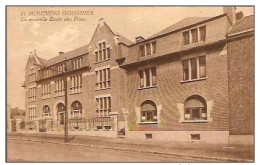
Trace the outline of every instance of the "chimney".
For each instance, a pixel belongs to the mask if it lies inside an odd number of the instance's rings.
[[[60,51],[59,54],[59,55],[63,55],[65,53]]]
[[[236,14],[236,21],[241,20],[243,17],[244,16],[242,11],[238,12]]]
[[[235,25],[234,24],[236,21],[236,7],[234,6],[226,6],[228,7],[223,7],[223,12],[227,14],[227,17],[229,21],[231,24],[231,25]]]
[[[146,40],[141,36],[139,36],[135,38],[136,43]]]

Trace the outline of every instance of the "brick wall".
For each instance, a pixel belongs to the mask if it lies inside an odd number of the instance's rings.
[[[230,135],[246,134],[244,135],[250,134],[254,134],[254,39],[253,35],[252,35],[232,40],[228,42],[228,57],[229,79],[229,90],[230,112]]]
[[[151,63],[155,64],[157,68],[157,87],[153,88],[138,90],[139,77],[138,72],[138,68],[145,66],[145,63],[141,66],[134,66],[127,71],[127,108],[129,112],[128,117],[129,122],[128,125],[130,130],[135,131],[151,130],[154,131],[158,130],[171,131],[191,131],[195,130],[212,131],[228,131],[229,127],[228,96],[228,82],[226,46],[223,44],[206,49],[201,48],[199,51],[194,51],[188,54],[188,53],[172,56],[166,59],[161,58],[161,59]],[[211,113],[212,121],[208,121],[207,123],[187,123],[179,122],[180,114],[177,105],[179,103],[184,103],[185,99],[194,94],[200,95],[207,101],[212,101],[213,105]],[[197,56],[206,54],[206,65],[207,79],[205,80],[183,83],[182,82],[182,66],[181,59],[187,56]],[[139,107],[146,100],[152,100],[157,105],[162,105],[161,115],[159,117],[162,123],[154,124],[138,124],[138,112],[135,112],[136,107]]]

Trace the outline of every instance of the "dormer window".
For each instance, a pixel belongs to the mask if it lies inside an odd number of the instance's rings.
[[[184,45],[188,45],[192,43],[196,43],[200,41],[205,41],[206,37],[206,26],[202,26],[202,27],[195,28],[188,31],[183,32],[183,43]]]
[[[72,62],[72,69],[74,70],[78,69],[82,67],[82,57],[80,57],[75,59],[74,59],[70,62]]]
[[[44,77],[45,78],[47,78],[51,76],[51,70],[52,69],[48,68],[43,71]]]
[[[156,52],[156,41],[152,42],[151,42],[144,45],[141,45],[139,48],[139,52],[141,57],[152,55],[154,55]]]

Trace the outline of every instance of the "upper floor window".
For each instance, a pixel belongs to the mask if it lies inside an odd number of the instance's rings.
[[[72,69],[74,70],[78,69],[82,67],[82,57],[80,57],[75,59],[74,59],[70,62],[72,62]]]
[[[51,76],[51,69],[49,68],[46,69],[45,68],[43,72],[44,78],[47,78]]]
[[[94,61],[99,62],[104,61],[110,59],[110,46],[109,48],[106,42],[102,42],[98,44],[98,49],[95,53],[95,56],[96,60]]]
[[[64,81],[63,79],[59,80],[56,80],[55,83],[55,96],[63,96],[65,94],[65,90]]]
[[[82,84],[82,76],[81,74],[79,75],[75,75],[70,77],[71,81],[71,88],[70,86],[71,94],[77,93],[80,93],[81,92]]]
[[[106,97],[96,98],[97,106],[97,108],[96,113],[98,117],[109,116],[111,112],[111,97],[109,96],[110,97]]]
[[[36,107],[29,107],[29,116],[28,114],[29,118],[29,121],[33,121],[36,117]]]
[[[140,81],[139,88],[143,88],[156,86],[156,67],[151,67],[153,68],[147,68],[140,70],[139,69],[139,73]]]
[[[103,69],[96,71],[96,76],[97,80],[96,85],[96,89],[105,89],[110,88],[111,84],[110,79],[110,68],[107,68]]]
[[[30,68],[32,69],[29,69],[28,75],[29,81],[30,82],[36,81],[36,73],[34,68]]]
[[[28,102],[36,101],[36,87],[32,87],[34,88],[29,88],[28,98]]]
[[[59,74],[65,72],[65,64],[63,63],[64,64],[59,64],[56,68],[56,69],[58,73]]]
[[[197,57],[188,59],[182,61],[183,71],[183,81],[193,80],[196,79],[205,78],[206,76],[206,56],[199,56],[201,57]]]
[[[204,98],[198,95],[193,95],[186,99],[184,103],[184,120],[207,120],[207,107],[206,102]]]
[[[42,97],[43,99],[50,98],[50,83],[44,83],[46,84],[42,84]]]
[[[206,26],[202,26],[202,27],[192,29],[192,30],[187,31],[183,32],[183,44],[186,45],[190,44],[191,43],[195,43],[199,41],[205,41],[206,37]]]
[[[139,52],[141,57],[147,56],[150,55],[154,55],[156,52],[156,41],[150,43],[148,43],[144,45],[141,45],[139,48]]]

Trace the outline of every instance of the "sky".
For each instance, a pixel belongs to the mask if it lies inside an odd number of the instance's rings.
[[[175,23],[186,17],[212,17],[223,13],[223,7],[199,7],[194,7],[8,7],[7,12],[7,103],[11,105],[11,107],[18,107],[24,110],[25,102],[24,88],[22,87],[25,77],[25,72],[24,71],[29,54],[35,50],[37,55],[45,59],[49,59],[58,55],[60,51],[66,52],[80,47],[89,43],[97,26],[99,18],[104,18],[105,22],[109,25],[112,30],[124,36],[134,42],[136,36],[142,36],[146,38]],[[94,13],[92,15],[79,16],[85,20],[83,21],[22,21],[21,18],[29,18],[29,12],[36,12],[39,11],[53,11],[66,12],[66,13],[74,11],[90,11]],[[236,11],[243,11],[244,16],[252,15],[255,10],[251,7],[237,7]],[[31,18],[42,18],[42,16],[31,16]],[[23,12],[25,12],[26,16],[23,16]],[[69,18],[73,18],[73,16],[68,16]],[[63,20],[66,16],[62,16]]]

